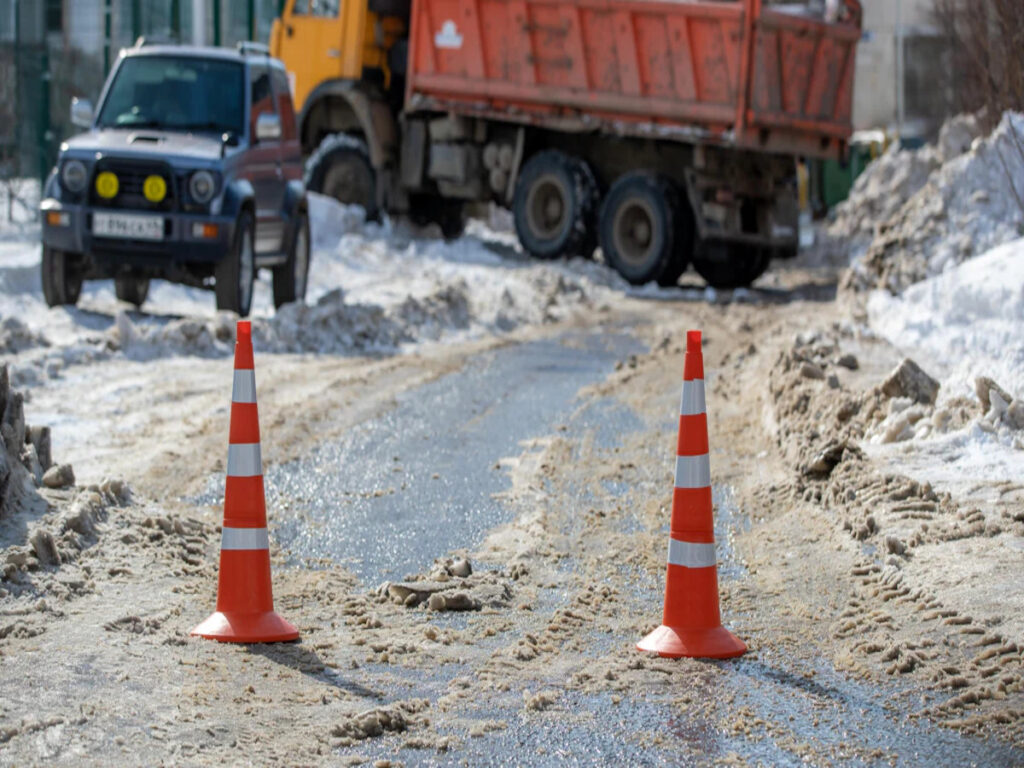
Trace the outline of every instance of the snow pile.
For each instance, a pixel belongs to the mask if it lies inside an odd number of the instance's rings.
[[[873,237],[864,255],[856,258],[845,285],[857,291],[883,287],[896,294],[915,282],[937,275],[1000,244],[1020,236],[1024,218],[1024,114],[1006,113],[990,137],[974,140],[968,153],[949,158],[942,153],[957,153],[971,134],[970,124],[963,120],[944,131],[942,151],[928,148],[891,157],[887,166],[871,174],[861,189],[865,196],[850,200],[852,211],[878,211]],[[912,190],[913,184],[892,187],[876,182],[884,178],[917,180],[922,167],[927,167],[936,157],[945,161],[931,173],[926,183],[910,196],[893,214],[889,212],[890,203],[879,202],[873,195],[886,196]],[[857,218],[850,211],[840,214],[837,224]],[[853,232],[862,232],[865,224],[860,223]],[[852,255],[857,256],[855,240]]]
[[[628,287],[614,272],[596,263],[579,259],[569,262],[534,262],[520,254],[513,234],[494,230],[488,223],[472,221],[465,236],[449,243],[399,225],[366,223],[361,209],[311,194],[310,213],[314,248],[305,303],[288,305],[275,312],[271,304],[268,274],[257,284],[253,311],[254,339],[266,351],[345,354],[355,352],[394,352],[402,346],[425,341],[443,341],[511,331],[522,326],[558,322],[577,310],[601,305],[610,287],[623,292]],[[232,353],[235,316],[215,311],[211,292],[154,281],[143,312],[130,311],[115,299],[110,281],[87,284],[78,309],[43,309],[38,286],[38,261],[29,257],[25,265],[0,270],[0,314],[41,318],[39,332],[10,321],[0,324],[0,349],[51,344],[55,348],[18,359],[18,377],[31,383],[79,358],[89,360],[117,353],[138,361],[169,355],[223,356]]]
[[[873,328],[903,352],[924,361],[941,382],[936,408],[913,410],[913,405],[894,399],[889,417],[873,434],[874,443],[913,441],[926,455],[943,460],[933,464],[931,471],[948,474],[952,468],[968,477],[994,475],[998,477],[1024,476],[1024,239],[1017,239],[906,289],[900,298],[883,291],[873,292],[868,301],[869,322]],[[897,422],[906,422],[904,430],[895,430]]]
[[[893,143],[883,155],[870,164],[856,180],[847,199],[836,206],[833,220],[826,229],[826,245],[842,251],[846,263],[865,254],[878,233],[879,227],[894,217],[905,202],[921,189],[941,163],[939,152],[933,147],[928,146],[918,150],[902,151]]]

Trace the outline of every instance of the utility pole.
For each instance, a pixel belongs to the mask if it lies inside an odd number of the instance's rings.
[[[219,46],[222,44],[221,29],[222,18],[221,17],[221,0],[212,0],[213,14],[213,46]]]
[[[255,5],[255,0],[248,0],[247,5],[247,19],[248,39],[251,41],[256,41],[257,35]]]

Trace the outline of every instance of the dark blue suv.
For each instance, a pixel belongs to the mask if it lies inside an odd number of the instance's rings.
[[[72,106],[72,122],[89,130],[63,143],[57,165],[46,182],[41,209],[43,226],[42,287],[48,305],[76,304],[84,279],[114,279],[118,298],[141,307],[153,278],[214,289],[217,308],[247,315],[251,308],[254,279],[258,268],[272,269],[274,306],[304,298],[310,258],[310,234],[301,153],[288,79],[282,64],[259,46],[245,45],[236,50],[140,44],[122,54],[108,79],[95,112],[88,102],[76,100]]]

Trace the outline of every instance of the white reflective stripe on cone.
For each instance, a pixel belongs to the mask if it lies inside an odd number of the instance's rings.
[[[690,568],[700,568],[716,566],[715,543],[693,543],[669,539],[668,564]]]
[[[711,486],[709,458],[708,453],[697,456],[676,456],[675,488],[703,488]]]
[[[269,540],[267,528],[235,528],[223,527],[222,532],[221,550],[269,550]]]
[[[247,477],[261,475],[261,455],[259,442],[249,444],[229,444],[227,475],[235,477]]]
[[[682,392],[680,410],[680,415],[696,415],[706,413],[706,409],[704,383],[703,379],[692,380],[684,381]]]
[[[239,403],[256,403],[255,375],[253,369],[235,370],[234,375],[232,397],[232,402]]]

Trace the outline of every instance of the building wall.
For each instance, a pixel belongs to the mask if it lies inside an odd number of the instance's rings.
[[[902,25],[905,40],[905,69],[908,88],[914,90],[905,94],[905,134],[926,134],[933,128],[936,107],[921,90],[929,68],[937,68],[935,29],[930,16],[931,0],[861,0],[864,12],[862,39],[858,46],[854,103],[854,122],[856,130],[882,128],[895,131],[898,127],[900,93],[897,56],[897,34]]]

